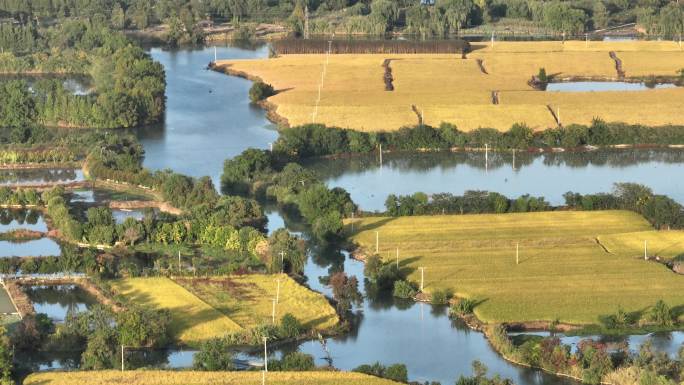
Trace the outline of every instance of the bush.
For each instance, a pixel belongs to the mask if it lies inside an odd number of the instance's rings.
[[[288,354],[287,354],[279,361],[274,361],[269,367],[273,366],[273,370],[286,371],[310,371],[315,369],[315,365],[313,356],[300,352],[293,352]]]
[[[193,360],[193,366],[195,370],[210,371],[229,371],[234,370],[234,359],[233,354],[230,350],[230,343],[225,339],[211,339],[201,344],[200,349],[195,356]]]
[[[399,298],[407,299],[412,298],[416,295],[417,291],[410,283],[404,280],[397,280],[394,284],[393,296]]]
[[[303,333],[304,329],[302,325],[299,320],[290,313],[287,313],[281,318],[281,322],[279,328],[278,333],[281,338],[295,338],[299,336]]]
[[[252,86],[249,91],[249,96],[252,103],[257,103],[275,94],[275,90],[272,86],[261,81],[256,81]]]
[[[451,314],[461,315],[472,314],[477,303],[474,300],[466,298],[461,299],[452,306],[450,310]]]
[[[450,296],[450,293],[446,290],[435,290],[432,294],[431,299],[431,303],[435,305],[442,305],[447,304]]]

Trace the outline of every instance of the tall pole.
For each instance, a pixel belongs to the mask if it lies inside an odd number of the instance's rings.
[[[398,270],[399,267],[399,248],[397,248],[396,251],[396,266]]]
[[[486,142],[485,147],[485,162],[486,172],[488,172],[488,145]]]
[[[277,279],[277,284],[276,299],[276,303],[279,303],[279,299],[280,285],[280,278]]]
[[[519,263],[519,243],[516,243],[516,265],[520,264]]]
[[[424,267],[420,267],[421,273],[421,279],[420,292],[423,292],[424,286]]]
[[[647,247],[647,240],[644,240],[644,260],[648,260]]]
[[[379,251],[379,233],[378,231],[374,232],[376,233],[376,253],[380,252]]]
[[[268,372],[268,367],[267,348],[267,338],[265,337],[263,337],[264,349],[264,371],[267,372]]]
[[[492,31],[491,40],[491,48],[495,47],[494,46],[494,42],[495,40],[494,35],[494,31]]]
[[[121,371],[123,372],[125,370],[124,365],[124,345],[121,345]]]
[[[180,273],[181,270],[181,253],[179,249],[178,254],[178,269]]]
[[[516,154],[516,149],[513,149],[513,170],[515,170],[516,166],[515,168]]]
[[[214,63],[218,62],[217,61],[217,49],[215,45],[214,47]]]
[[[276,298],[273,298],[272,301],[272,323],[275,325],[276,306]]]
[[[286,252],[282,251],[278,254],[281,256],[281,274],[284,273],[284,257],[285,253]]]

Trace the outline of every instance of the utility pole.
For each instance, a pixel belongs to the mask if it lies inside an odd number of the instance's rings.
[[[273,143],[271,142],[269,142],[270,152],[273,152]]]
[[[588,33],[585,33],[585,47],[588,47],[588,43],[589,41],[588,37]]]
[[[648,260],[647,247],[647,240],[644,240],[644,260]]]
[[[279,303],[279,299],[280,285],[280,278],[278,278],[277,281],[276,299],[276,303]]]
[[[486,174],[488,171],[488,145],[486,142],[485,147],[485,162]]]
[[[351,231],[354,232],[354,212],[352,212],[351,215]]]
[[[396,251],[396,266],[398,270],[399,267],[399,248],[397,248]]]
[[[124,345],[121,345],[121,371],[123,372],[125,370],[124,363]]]
[[[276,298],[273,298],[272,301],[272,323],[275,325],[276,305]]]
[[[376,253],[380,252],[379,251],[379,231],[374,232],[376,233]]]
[[[515,168],[516,156],[516,149],[513,149],[513,161],[512,168],[515,172],[516,166]]]
[[[309,4],[305,5],[305,11],[304,30],[304,39],[309,39],[309,10],[308,5]]]
[[[519,263],[519,243],[516,243],[516,265],[520,264]]]
[[[494,31],[492,31],[491,40],[491,48],[494,48],[494,43],[495,39],[494,35]]]
[[[423,267],[419,267],[419,268],[421,271],[421,279],[420,292],[422,293],[424,289],[424,272],[425,268]]]
[[[214,47],[214,63],[218,62],[217,61],[217,49],[215,45]]]
[[[268,372],[268,366],[267,347],[267,337],[263,337],[264,349],[264,372]]]
[[[181,268],[181,253],[179,249],[178,254],[178,268],[180,274]]]
[[[557,107],[557,115],[558,125],[559,127],[563,124],[561,122],[560,111],[560,107]]]

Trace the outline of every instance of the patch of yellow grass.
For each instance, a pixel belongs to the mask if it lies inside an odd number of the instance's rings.
[[[104,371],[45,372],[32,374],[24,380],[23,385],[118,385],[122,384],[133,385],[252,385],[261,383],[262,377],[261,372],[203,372],[181,371],[122,371]],[[358,373],[340,372],[268,372],[267,377],[267,383],[273,385],[389,385],[398,383],[391,381]]]
[[[237,323],[201,300],[184,288],[167,278],[128,278],[113,281],[112,286],[116,292],[123,295],[130,303],[137,304],[159,309],[169,309],[172,318],[171,327],[173,335],[181,342],[188,344],[195,344],[202,341],[235,333],[243,329]]]
[[[609,56],[610,50],[617,53],[628,76],[675,75],[684,65],[684,53],[675,42],[553,42],[496,42],[493,48],[485,43],[474,43],[474,51],[464,60],[458,55],[437,54],[399,55],[331,55],[321,90],[321,101],[314,120],[314,113],[322,71],[326,60],[326,55],[287,55],[272,59],[220,61],[216,63],[263,79],[281,92],[269,99],[277,108],[277,113],[287,119],[292,126],[314,122],[364,131],[386,131],[417,124],[418,118],[412,109],[413,104],[422,112],[426,123],[436,126],[444,122],[454,123],[464,132],[485,126],[507,131],[514,123],[524,122],[537,131],[557,125],[546,105],[561,109],[562,124],[578,123],[586,124],[596,117],[606,120],[651,125],[684,124],[684,88],[630,92],[602,92],[554,93],[534,90],[526,83],[543,66],[549,75],[561,77],[575,76],[617,78],[615,63]],[[390,58],[395,90],[389,93],[384,88],[382,62]],[[500,91],[500,105],[492,105],[492,91]],[[477,59],[482,60],[487,75],[481,72]]]
[[[280,280],[280,292],[279,299],[276,309],[276,323],[285,313],[291,313],[308,328],[314,328],[318,330],[325,330],[334,327],[338,322],[338,318],[334,308],[327,301],[324,296],[300,285],[285,274],[267,275],[256,275],[249,275],[219,277],[204,279],[177,279],[176,282],[233,320],[244,328],[250,328],[263,324],[272,322],[272,300],[276,297],[277,281]]]
[[[654,245],[663,245],[672,232],[658,233],[639,215],[624,211],[597,211],[593,212],[558,212],[386,218],[355,219],[353,240],[367,250],[375,251],[375,231],[379,232],[381,256],[393,261],[396,248],[400,249],[400,266],[408,272],[410,281],[420,282],[420,267],[425,267],[425,291],[429,293],[437,289],[451,289],[460,297],[472,298],[481,302],[476,308],[477,316],[488,322],[555,320],[574,323],[598,323],[599,316],[613,313],[621,306],[628,311],[641,311],[662,299],[672,306],[684,305],[684,280],[662,265],[632,255],[629,244],[615,241],[628,239],[635,233],[647,231]],[[597,238],[616,250],[608,254],[597,242]],[[516,265],[516,244],[519,244],[520,263]],[[668,252],[674,255],[676,247],[671,247]]]
[[[647,252],[649,256],[656,256],[666,259],[670,259],[684,253],[684,231],[673,231],[648,231],[607,235],[598,237],[602,245],[610,252],[631,257],[642,257],[644,253],[644,241],[647,241]]]

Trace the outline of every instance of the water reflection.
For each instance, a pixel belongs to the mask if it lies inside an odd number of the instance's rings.
[[[33,257],[52,256],[60,256],[61,252],[61,249],[58,243],[52,239],[48,238],[42,238],[40,239],[23,242],[0,241],[0,258],[15,257],[25,257],[29,256]]]
[[[4,209],[0,208],[0,233],[8,232],[21,229],[42,232],[47,232],[47,226],[42,216],[42,214],[39,210],[27,209]]]
[[[79,181],[84,181],[84,176],[82,170],[78,169],[2,169],[0,172],[0,185],[37,185],[49,183],[67,183]]]
[[[44,313],[55,322],[64,322],[68,314],[86,311],[97,304],[97,300],[77,285],[53,285],[49,286],[32,286],[25,289],[27,294],[33,305],[36,313]]]
[[[364,210],[384,210],[384,202],[389,194],[412,194],[418,191],[429,193],[447,192],[460,194],[467,190],[486,190],[499,192],[511,197],[527,194],[544,197],[553,204],[564,204],[563,194],[568,191],[584,193],[609,192],[616,182],[635,182],[647,185],[657,193],[667,195],[680,202],[684,202],[684,181],[672,176],[681,174],[684,169],[684,151],[677,149],[659,149],[631,150],[618,149],[587,152],[544,153],[540,154],[506,152],[502,153],[490,153],[486,165],[484,153],[462,153],[386,154],[381,168],[375,156],[330,160],[311,160],[306,166],[313,170],[332,187],[344,187],[351,195],[353,200]]]

